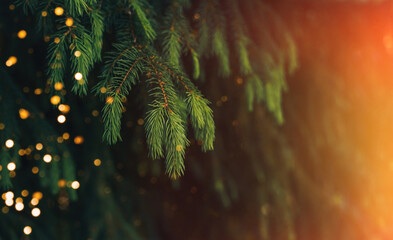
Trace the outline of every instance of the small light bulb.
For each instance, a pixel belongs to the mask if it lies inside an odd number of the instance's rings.
[[[39,201],[37,198],[32,198],[31,203],[30,201],[31,205],[35,206],[38,205]]]
[[[12,206],[14,202],[13,199],[9,198],[11,199],[6,199],[5,204],[8,206]]]
[[[21,194],[23,197],[27,197],[29,193],[28,190],[22,190]]]
[[[95,159],[94,162],[95,167],[96,166],[100,166],[101,164],[101,160],[99,159]]]
[[[84,138],[81,136],[76,136],[74,139],[74,143],[78,145],[83,143],[84,142]]]
[[[19,114],[21,119],[26,119],[30,116],[30,112],[27,110],[22,108],[20,109],[19,110]]]
[[[14,141],[12,139],[8,139],[5,143],[5,146],[8,148],[12,148],[14,145]]]
[[[62,124],[63,123],[66,121],[66,117],[63,115],[59,115],[57,119],[58,122]]]
[[[5,197],[6,199],[10,199],[14,198],[14,193],[10,191],[9,190],[6,194],[5,192]]]
[[[82,80],[83,76],[80,72],[77,72],[74,77],[75,77],[75,79],[79,81],[80,80]]]
[[[17,63],[17,58],[15,56],[11,56],[11,58],[10,56],[6,62],[6,66],[8,67],[12,67],[11,66]]]
[[[56,7],[54,11],[57,16],[59,16],[63,15],[64,11],[65,10],[61,7]]]
[[[23,230],[24,234],[26,235],[30,235],[32,232],[32,228],[29,226],[25,226]]]
[[[68,140],[70,136],[69,133],[65,132],[67,133],[63,133],[62,137],[64,138],[62,139]]]
[[[56,96],[52,96],[50,100],[51,104],[56,105],[60,103],[61,99],[59,96],[55,95]]]
[[[16,164],[14,162],[10,162],[9,164],[8,162],[7,169],[10,171],[14,171],[16,168]]]
[[[112,104],[114,102],[114,98],[110,96],[109,95],[106,99],[106,103],[108,104]]]
[[[45,156],[44,154],[43,160],[44,162],[49,163],[52,161],[52,156],[48,154],[46,154]]]
[[[22,211],[24,208],[24,204],[20,202],[19,202],[15,204],[15,209],[18,211]]]
[[[62,90],[64,86],[63,83],[59,82],[56,82],[54,85],[54,89],[58,91]]]
[[[61,104],[58,106],[58,110],[65,114],[69,112],[70,111],[70,107],[69,105]]]
[[[65,22],[66,26],[70,27],[73,26],[74,20],[73,19],[69,17],[70,18],[67,18]]]
[[[77,51],[74,52],[74,56],[78,58],[79,57],[81,56],[81,52],[77,50]]]
[[[44,197],[43,196],[42,192],[34,192],[32,197],[37,199],[40,200]]]
[[[41,214],[41,210],[38,208],[33,208],[31,212],[32,216],[37,217]]]
[[[17,34],[18,38],[22,39],[26,38],[27,34],[28,33],[24,30],[20,30]]]
[[[41,143],[37,143],[36,146],[36,150],[40,151],[41,150],[43,149],[43,144]]]
[[[77,189],[80,187],[80,183],[78,181],[74,181],[71,183],[71,187],[76,190]]]

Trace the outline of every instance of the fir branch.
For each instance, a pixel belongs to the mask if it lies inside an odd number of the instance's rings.
[[[145,34],[148,40],[153,41],[156,37],[156,33],[154,29],[152,28],[151,24],[143,10],[144,6],[148,5],[146,4],[148,3],[144,0],[129,0],[130,6],[134,11],[136,14],[139,21],[143,28]]]
[[[91,29],[92,49],[93,57],[96,61],[100,61],[101,59],[101,53],[103,42],[104,22],[103,14],[102,11],[98,10],[93,10],[89,13],[91,24]]]

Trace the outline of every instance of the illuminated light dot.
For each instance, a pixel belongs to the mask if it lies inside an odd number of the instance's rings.
[[[64,179],[60,179],[58,182],[58,186],[62,188],[66,186],[66,181]]]
[[[41,210],[38,208],[33,208],[31,212],[31,213],[33,217],[37,217],[41,214]]]
[[[16,164],[14,162],[10,162],[9,164],[8,162],[7,169],[10,171],[14,171],[16,168]]]
[[[59,115],[57,119],[58,122],[62,124],[63,123],[66,121],[66,117],[63,115]]]
[[[34,192],[32,196],[32,197],[37,199],[40,200],[44,197],[43,196],[42,192]]]
[[[58,143],[61,143],[65,140],[61,137],[58,137],[57,140]]]
[[[19,110],[19,114],[21,119],[26,119],[30,116],[30,112],[27,110],[22,108],[20,109]]]
[[[48,13],[46,12],[48,11],[42,11],[41,14],[42,17],[46,17]]]
[[[18,203],[22,203],[23,201],[24,200],[20,197],[16,198],[15,202]]]
[[[32,232],[32,228],[29,226],[25,226],[23,230],[24,234],[26,235],[30,235]]]
[[[144,123],[144,119],[141,118],[137,120],[137,124],[139,125],[143,125]]]
[[[14,56],[10,56],[12,57],[9,57],[5,64],[6,64],[7,67],[11,67],[13,65],[17,63],[17,58]]]
[[[78,58],[79,57],[81,56],[81,52],[79,51],[75,51],[74,54],[74,56]]]
[[[5,198],[8,199],[13,199],[14,197],[14,193],[10,191],[9,190],[6,194],[5,192]]]
[[[2,212],[5,214],[9,212],[9,208],[5,206],[2,208]]]
[[[56,82],[54,85],[54,89],[58,91],[62,90],[64,86],[63,83],[59,82]]]
[[[17,174],[13,171],[9,172],[9,174],[10,178],[14,178],[16,175]]]
[[[99,115],[99,111],[95,110],[92,111],[92,116],[97,117]]]
[[[60,104],[58,108],[58,110],[65,114],[69,112],[70,110],[70,106],[69,105],[61,104]]]
[[[50,100],[51,104],[56,105],[60,103],[61,99],[59,96],[55,95],[56,96],[52,96]]]
[[[30,201],[31,205],[35,206],[39,204],[39,200],[36,198],[32,198],[31,203]]]
[[[95,159],[93,163],[94,163],[95,166],[100,166],[101,164],[101,160],[99,159]]]
[[[6,199],[5,204],[10,207],[10,205],[11,207],[14,203],[13,199],[9,198],[10,199]]]
[[[194,15],[194,19],[197,20],[200,18],[200,14],[199,13],[195,13]]]
[[[39,151],[43,149],[43,144],[41,143],[37,143],[35,147],[37,151],[38,150]]]
[[[8,148],[12,148],[14,145],[14,141],[10,139],[8,139],[7,141],[6,139],[5,146]]]
[[[103,86],[100,90],[101,93],[103,94],[107,92],[107,89],[104,87]]]
[[[32,169],[32,173],[35,174],[37,174],[39,172],[39,168],[37,167],[33,167]]]
[[[20,202],[19,202],[15,204],[15,209],[18,211],[22,211],[24,208],[24,204]]]
[[[243,84],[243,79],[239,77],[239,78],[236,79],[236,83],[239,85]]]
[[[222,102],[227,102],[228,101],[228,97],[226,96],[222,96],[221,99]]]
[[[71,183],[71,187],[76,190],[77,189],[80,187],[80,183],[78,181],[74,181]]]
[[[0,130],[3,130],[5,128],[5,124],[1,123],[0,124]]]
[[[178,151],[179,152],[183,150],[183,147],[181,145],[177,145],[176,147],[176,151]]]
[[[56,7],[54,11],[54,13],[58,16],[59,16],[63,15],[64,11],[65,10],[61,7]]]
[[[63,133],[62,137],[64,138],[62,139],[68,140],[70,136],[69,133]]]
[[[22,190],[21,194],[23,197],[27,197],[29,193],[28,190]]]
[[[84,138],[81,136],[76,136],[74,139],[74,143],[78,145],[83,143],[84,142]]]
[[[15,6],[16,5],[13,4],[9,5],[9,9],[12,10],[16,9],[15,8]]]
[[[45,156],[44,154],[43,160],[44,162],[49,163],[52,161],[52,156],[48,154],[46,154]]]
[[[50,36],[45,36],[44,38],[44,42],[49,42],[50,40]]]
[[[31,154],[32,149],[33,147],[32,146],[25,149],[25,154],[27,155]]]
[[[2,166],[0,164],[0,171],[2,171]]]
[[[37,95],[43,94],[42,93],[42,89],[38,88],[34,90],[34,94]]]
[[[77,72],[74,76],[76,80],[80,81],[81,79],[82,81],[83,75],[79,72]]]
[[[71,18],[67,18],[65,22],[66,26],[70,27],[73,26],[74,20]]]
[[[18,38],[22,39],[26,38],[27,34],[28,33],[24,30],[20,30],[17,34]]]
[[[110,96],[109,95],[106,99],[106,103],[108,104],[112,104],[114,102],[114,98]]]
[[[20,149],[18,152],[19,155],[22,156],[26,154],[26,151],[24,149]]]
[[[56,44],[60,43],[60,38],[59,37],[55,37],[54,40],[54,41]]]

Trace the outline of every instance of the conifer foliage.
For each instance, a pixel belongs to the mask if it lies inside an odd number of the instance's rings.
[[[213,150],[215,135],[215,127],[210,103],[197,88],[195,81],[204,81],[208,73],[204,68],[208,61],[214,61],[218,63],[217,77],[227,79],[237,77],[246,82],[245,90],[247,94],[248,108],[252,111],[254,103],[264,101],[279,123],[283,122],[280,103],[281,99],[281,92],[285,87],[285,76],[286,68],[292,69],[296,67],[296,52],[293,42],[287,33],[281,34],[282,43],[273,40],[274,32],[267,26],[258,26],[256,35],[253,23],[249,24],[246,16],[257,11],[263,11],[267,14],[273,14],[262,1],[231,1],[208,0],[197,1],[183,0],[159,1],[137,0],[56,0],[40,1],[36,0],[24,1],[16,1],[29,14],[35,14],[40,32],[50,41],[47,56],[47,74],[50,80],[52,95],[59,96],[64,100],[60,90],[56,90],[55,85],[59,83],[72,86],[72,92],[82,97],[91,91],[105,101],[102,111],[104,127],[103,140],[109,144],[114,144],[121,140],[122,114],[125,110],[123,105],[133,86],[141,86],[147,93],[145,124],[146,142],[152,159],[166,158],[166,173],[174,179],[184,174],[184,165],[185,151],[189,143],[188,129],[193,129],[194,137],[200,142],[203,151]],[[90,80],[91,72],[100,74],[98,78]],[[261,46],[264,50],[250,54]],[[64,12],[55,12],[60,7]],[[186,62],[192,63],[190,69]]]

